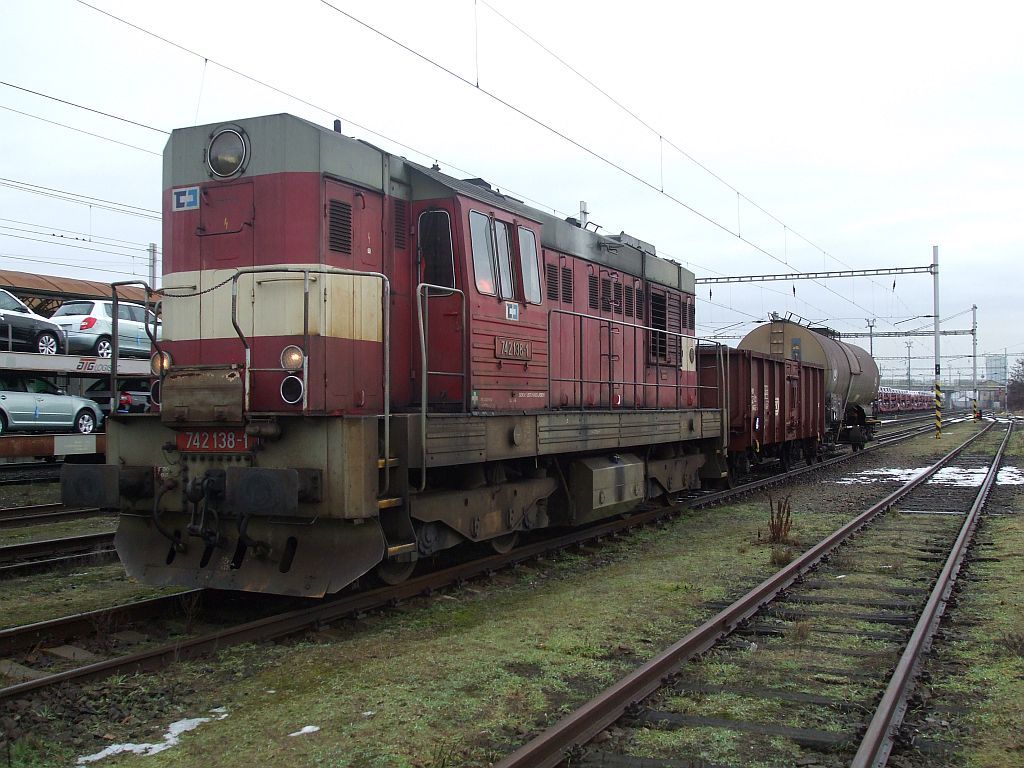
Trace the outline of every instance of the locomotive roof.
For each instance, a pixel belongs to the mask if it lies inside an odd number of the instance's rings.
[[[658,257],[654,245],[635,238],[623,232],[616,236],[605,236],[527,205],[518,199],[502,194],[481,179],[461,180],[438,171],[403,159],[404,164],[414,172],[429,180],[426,197],[437,197],[436,193],[429,188],[439,185],[460,195],[511,211],[542,225],[542,246],[590,260],[616,270],[636,276],[644,276],[650,281],[690,293],[694,293],[694,275],[680,264]],[[413,178],[412,185],[416,198],[417,184]]]
[[[655,246],[625,234],[606,236],[551,215],[495,190],[482,180],[462,180],[391,154],[367,142],[348,137],[331,129],[289,114],[278,114],[173,130],[164,155],[164,190],[205,181],[209,178],[199,158],[204,158],[207,143],[216,130],[225,126],[242,128],[252,140],[253,152],[244,174],[248,177],[285,171],[324,172],[353,183],[406,199],[432,199],[456,194],[507,210],[542,225],[542,246],[597,262],[609,268],[689,293],[694,292],[694,274],[676,262],[657,257]]]

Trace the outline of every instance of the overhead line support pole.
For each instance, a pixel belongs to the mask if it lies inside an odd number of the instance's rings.
[[[939,326],[940,322],[939,307],[939,280],[938,247],[937,245],[933,247],[933,298],[934,318],[933,322],[934,334],[934,386],[935,408],[935,439],[941,439],[942,417],[942,410],[940,372],[940,333]]]

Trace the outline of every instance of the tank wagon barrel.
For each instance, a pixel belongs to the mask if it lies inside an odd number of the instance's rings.
[[[862,444],[868,437],[868,417],[879,390],[879,373],[877,364],[868,352],[862,348],[842,341],[830,330],[813,328],[774,315],[771,321],[751,331],[740,341],[738,348],[757,352],[777,358],[787,359],[819,365],[824,369],[825,410],[828,434],[833,441],[848,441],[856,445]]]

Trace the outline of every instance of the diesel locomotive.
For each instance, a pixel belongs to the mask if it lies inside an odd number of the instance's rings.
[[[282,114],[173,131],[163,157],[163,286],[153,293],[163,324],[153,359],[159,415],[117,417],[108,427],[106,464],[64,467],[63,501],[119,511],[116,547],[127,573],[145,582],[317,596],[333,593],[372,571],[389,583],[407,578],[419,560],[468,541],[507,551],[525,531],[580,524],[627,512],[645,500],[726,479],[725,351],[695,337],[694,274],[658,256],[654,246],[624,233],[612,237],[533,208],[477,179],[458,179],[296,117]]]

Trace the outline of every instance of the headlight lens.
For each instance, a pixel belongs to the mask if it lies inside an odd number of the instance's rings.
[[[304,359],[304,353],[301,348],[295,345],[289,345],[282,351],[280,359],[281,366],[284,370],[293,371],[298,371],[303,367]]]
[[[247,148],[245,140],[240,132],[234,129],[222,129],[213,136],[210,143],[208,153],[208,161],[210,169],[215,176],[222,178],[233,176],[242,169],[247,158]]]
[[[168,352],[162,351],[153,354],[151,358],[151,371],[154,376],[161,376],[166,374],[172,366],[172,358]]]

